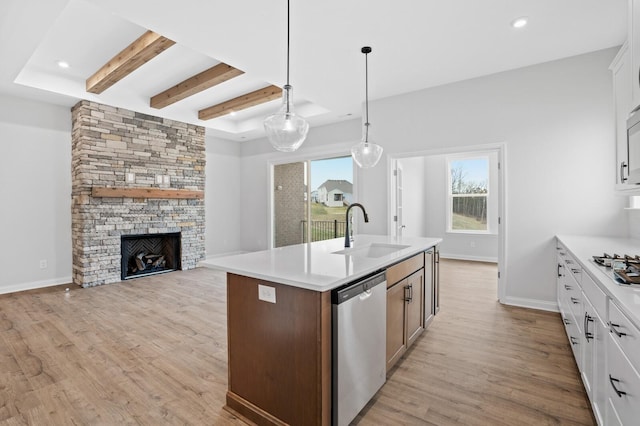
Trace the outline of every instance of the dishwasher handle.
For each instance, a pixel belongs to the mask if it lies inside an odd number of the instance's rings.
[[[383,283],[386,283],[386,277],[385,270],[381,272],[372,274],[349,284],[332,292],[332,304],[338,305],[356,297],[359,297],[366,293],[370,293],[372,288]],[[363,301],[364,298],[360,297]]]

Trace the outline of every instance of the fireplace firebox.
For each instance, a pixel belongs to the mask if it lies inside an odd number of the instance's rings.
[[[122,280],[162,273],[169,272],[181,269],[181,263],[180,242],[181,234],[179,233],[125,235],[121,236],[121,255],[122,261],[121,266],[122,276]]]

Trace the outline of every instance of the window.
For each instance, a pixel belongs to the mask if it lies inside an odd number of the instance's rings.
[[[448,229],[451,232],[478,233],[488,233],[487,211],[489,191],[489,158],[485,156],[475,156],[477,157],[453,158],[448,159],[449,178]]]
[[[353,200],[353,161],[351,156],[310,160],[273,165],[273,247],[279,247],[311,241],[316,241],[345,236],[345,214],[348,204]]]

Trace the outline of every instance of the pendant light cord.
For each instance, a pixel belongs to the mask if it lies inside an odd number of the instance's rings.
[[[286,85],[289,86],[289,58],[290,52],[289,54],[290,46],[290,0],[287,0],[287,74]]]
[[[291,93],[290,91],[291,87],[289,83],[290,53],[290,0],[287,0],[287,51],[286,70],[287,68],[286,75],[286,84],[284,88],[286,99],[286,113],[289,114],[290,112],[290,97]]]
[[[366,112],[365,127],[365,143],[368,143],[368,128],[370,124],[369,122],[368,109],[368,54],[372,49],[369,47],[362,47],[362,51],[365,55],[365,108]]]

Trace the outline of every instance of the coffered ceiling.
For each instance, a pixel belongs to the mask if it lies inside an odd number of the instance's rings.
[[[81,98],[204,126],[215,136],[240,141],[263,136],[262,119],[280,107],[279,89],[286,80],[286,0],[4,0],[0,5],[0,51],[3,64],[0,74],[0,92],[40,99],[70,106]],[[361,107],[364,96],[364,59],[359,49],[366,44],[374,47],[369,59],[370,99],[376,99],[620,45],[626,37],[627,0],[459,0],[437,1],[413,0],[291,0],[291,75],[296,111],[316,126],[361,116]],[[160,48],[155,44],[132,61],[106,70],[106,87],[87,91],[87,80],[126,49],[136,49],[135,41],[149,31],[169,40]],[[520,16],[529,16],[529,25],[518,31],[509,22]],[[68,62],[69,68],[59,68],[58,61]]]

